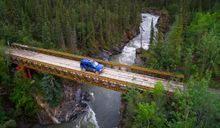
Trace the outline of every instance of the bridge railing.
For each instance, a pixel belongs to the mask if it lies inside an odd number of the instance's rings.
[[[33,47],[25,45],[17,44],[18,43],[14,43],[10,46],[13,48],[21,49],[26,50],[32,51],[55,56],[64,58],[74,60],[79,61],[84,58],[92,59],[102,64],[107,67],[113,68],[117,68],[120,70],[126,70],[137,73],[147,75],[161,78],[171,80],[176,80],[183,81],[184,79],[184,75],[180,74],[177,74],[169,72],[162,71],[149,69],[148,68],[144,68],[135,66],[131,66],[123,64],[116,63],[114,62],[104,61],[99,59],[95,59],[93,58],[76,55],[71,54],[57,51],[40,48]]]

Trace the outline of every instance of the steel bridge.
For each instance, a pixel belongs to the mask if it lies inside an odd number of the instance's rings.
[[[26,68],[35,70],[39,72],[52,74],[60,77],[73,80],[78,82],[102,87],[113,90],[122,92],[129,88],[136,87],[142,90],[148,90],[154,88],[154,86],[159,80],[163,84],[166,91],[171,92],[178,90],[183,90],[184,87],[182,82],[184,78],[184,76],[180,74],[180,75],[168,72],[163,72],[161,71],[148,69],[135,66],[130,66],[122,64],[114,63],[92,58],[75,55],[57,51],[39,48],[13,43],[10,48],[8,52],[10,56],[12,63],[23,66]],[[103,73],[99,74],[91,73],[93,72],[81,71],[79,60],[86,58],[92,59],[104,65],[105,67]]]

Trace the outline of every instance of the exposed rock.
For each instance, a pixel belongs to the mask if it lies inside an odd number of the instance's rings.
[[[123,38],[121,42],[114,46],[112,46],[112,47],[109,51],[101,50],[99,54],[97,55],[98,54],[94,55],[89,55],[92,57],[100,59],[107,61],[109,61],[111,56],[114,55],[120,54],[127,43],[136,36],[138,32],[138,28],[130,28],[132,29],[127,29],[125,30]]]
[[[143,54],[141,53],[145,50],[143,48],[140,48],[136,49],[136,55],[141,54]]]
[[[121,53],[124,47],[128,42],[125,42],[121,43],[121,44],[114,47],[113,47],[111,51],[112,55],[116,55]]]
[[[161,12],[162,14],[161,10],[159,10],[156,8],[148,8],[142,11],[145,13],[150,13],[151,14],[160,16]]]
[[[116,55],[121,53],[126,44],[138,34],[138,28],[133,28],[129,29],[126,29],[124,33],[124,37],[122,41],[119,45],[117,45],[110,50],[110,53],[111,51],[112,55]]]
[[[89,56],[95,58],[100,59],[106,61],[110,61],[110,59],[112,55],[116,55],[121,53],[124,47],[127,43],[128,42],[123,42],[125,43],[121,43],[121,44],[114,47],[109,51],[104,50],[100,51],[101,52],[97,55],[94,54],[92,55]]]
[[[140,54],[136,56],[135,60],[135,64],[138,66],[142,67],[144,64],[144,62],[139,55],[140,55]]]
[[[91,55],[91,57],[92,57],[106,61],[109,61],[110,59],[110,55],[111,57],[112,53],[104,50],[97,55]]]
[[[79,89],[79,84],[74,82],[74,81],[67,80],[65,79],[63,83],[64,91],[64,95],[63,100],[60,105],[54,108],[50,107],[50,105],[44,101],[44,98],[39,95],[35,95],[35,100],[36,98],[37,104],[43,109],[37,113],[40,124],[58,124],[62,122],[65,122],[76,119],[80,114],[84,113],[88,109],[87,105],[84,101],[86,100],[87,102],[89,99],[89,94],[85,93],[86,92],[82,93],[80,87]]]
[[[159,17],[157,25],[156,23],[157,28],[159,28],[161,32],[165,34],[167,31],[168,33],[169,27],[169,21],[170,23],[169,18],[170,17],[167,11],[165,10],[159,10],[155,8],[147,8],[149,9],[145,9],[143,12],[149,13],[154,15],[158,15]]]

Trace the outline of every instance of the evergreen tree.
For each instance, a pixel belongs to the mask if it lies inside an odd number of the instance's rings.
[[[150,38],[150,43],[149,43],[151,46],[154,40],[154,32],[153,19],[151,21],[151,25]]]

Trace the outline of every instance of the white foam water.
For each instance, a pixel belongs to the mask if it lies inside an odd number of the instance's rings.
[[[150,37],[151,31],[151,24],[153,19],[153,25],[155,33],[157,32],[156,24],[157,24],[159,17],[159,16],[152,15],[148,13],[141,13],[142,21],[139,28],[140,29],[140,33],[127,44],[123,49],[121,54],[115,56],[114,59],[115,61],[123,64],[132,65],[135,63],[136,53],[136,49],[141,48],[141,47],[146,50],[148,50],[149,46]]]
[[[94,112],[89,106],[89,108],[85,115],[83,116],[82,117],[77,123],[75,126],[77,128],[99,128],[98,123],[96,119],[96,117]]]
[[[91,93],[92,91],[92,96],[94,99],[90,102],[88,111],[86,112],[82,115],[72,122],[72,121],[58,125],[53,126],[53,128],[100,128],[98,127],[108,128],[117,127],[119,122],[120,112],[119,114],[120,109],[121,99],[121,93],[94,86],[92,86],[82,85],[83,90],[88,92]],[[125,46],[121,54],[114,56],[113,56],[111,60],[124,64],[130,65],[134,64],[136,56],[136,49],[141,47],[146,50],[149,48],[149,44],[151,29],[151,22],[153,19],[153,24],[155,32],[157,31],[156,25],[159,17],[157,16],[146,13],[142,13],[141,15],[142,17],[142,21],[140,25],[140,33]]]
[[[91,102],[91,105],[97,115],[95,119],[94,115],[94,120],[98,119],[100,127],[110,128],[115,127],[118,125],[112,123],[119,123],[119,119],[120,113],[119,113],[121,101],[117,99],[121,99],[121,94],[118,92],[113,91],[98,87],[94,87],[90,86],[92,87],[86,87],[87,89],[85,90],[95,92],[94,96],[95,100]],[[130,65],[134,64],[136,56],[136,49],[141,47],[146,50],[148,50],[149,46],[152,19],[153,21],[154,32],[156,33],[157,31],[156,25],[158,21],[159,17],[159,16],[152,15],[148,13],[141,13],[142,21],[140,25],[140,33],[127,44],[123,49],[121,54],[114,56],[110,59],[119,63]]]

